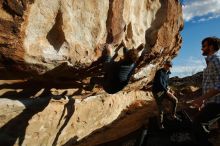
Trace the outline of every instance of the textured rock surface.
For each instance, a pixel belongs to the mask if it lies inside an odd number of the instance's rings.
[[[143,91],[133,91],[129,92],[121,92],[112,96],[101,95],[97,96],[92,96],[83,101],[71,99],[51,99],[51,97],[30,100],[28,101],[24,99],[20,100],[13,100],[2,98],[0,102],[1,110],[1,116],[0,125],[1,129],[0,138],[0,143],[3,145],[17,145],[21,144],[26,145],[72,145],[83,138],[84,138],[92,133],[95,133],[77,145],[94,145],[116,139],[135,130],[141,126],[148,116],[153,115],[155,108],[155,104],[152,99],[150,94]]]
[[[181,44],[181,38],[178,31],[183,28],[181,11],[181,7],[176,0],[164,1],[154,0],[156,1],[146,0],[138,2],[131,0],[119,0],[101,1],[95,0],[91,1],[81,0],[50,0],[46,2],[42,0],[32,1],[14,1],[12,4],[12,1],[1,1],[0,27],[1,33],[0,39],[1,47],[0,53],[3,64],[12,69],[16,63],[16,69],[27,71],[41,74],[58,66],[63,62],[69,62],[74,68],[79,67],[87,66],[92,62],[96,60],[98,56],[97,49],[103,44],[107,42],[109,43],[120,44],[123,39],[127,47],[132,48],[146,42],[146,47],[153,55],[161,55],[157,60],[157,64],[162,60],[174,57],[176,55]],[[150,62],[142,62],[145,65]]]
[[[151,115],[155,109],[151,95],[146,92],[141,90],[144,85],[151,81],[157,67],[159,67],[164,60],[171,59],[177,55],[182,41],[179,31],[183,28],[182,12],[181,7],[177,0],[144,0],[140,1],[134,0],[111,0],[107,1],[95,0],[49,0],[46,2],[43,0],[0,0],[0,84],[1,108],[0,121],[1,127],[0,131],[1,143],[8,145],[17,145],[21,144],[26,145],[71,145],[75,143],[79,145],[92,145],[116,139],[133,131],[142,125],[145,118]],[[100,56],[100,49],[104,43],[113,43],[120,46],[122,40],[128,48],[136,47],[142,43],[146,44],[145,48],[138,66],[129,86],[122,91],[114,95],[105,94],[100,88],[97,92],[86,93],[82,89],[83,84],[88,83],[88,79],[92,76],[97,75],[102,75],[97,60]],[[118,52],[118,60],[122,55],[122,48]],[[68,99],[62,99],[64,95],[68,95]],[[88,97],[84,101],[80,102],[84,97]],[[118,51],[115,46],[115,53]]]

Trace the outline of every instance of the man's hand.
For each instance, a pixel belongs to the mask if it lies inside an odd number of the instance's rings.
[[[111,44],[107,44],[105,45],[106,49],[106,54],[110,56],[112,56],[112,45]]]
[[[174,96],[172,92],[171,93],[169,89],[166,93],[169,97],[173,97]]]
[[[170,88],[168,86],[168,91],[166,91],[172,94],[174,94],[174,91]]]
[[[140,51],[144,48],[145,44],[143,43],[139,45],[137,49],[139,51]]]
[[[124,47],[126,47],[125,43],[122,39],[121,45]]]
[[[192,105],[196,108],[200,109],[202,106],[204,102],[204,97],[200,97],[191,102]]]

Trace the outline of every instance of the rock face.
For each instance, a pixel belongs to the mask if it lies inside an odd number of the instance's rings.
[[[137,91],[133,91],[125,93],[123,92],[110,96],[106,95],[92,96],[83,101],[71,99],[54,99],[50,97],[30,100],[20,99],[19,100],[1,99],[1,119],[0,123],[1,127],[0,134],[0,141],[1,145],[75,145],[94,145],[114,140],[131,132],[134,131],[141,126],[146,119],[146,118],[154,114],[155,109],[155,105],[149,93]]]
[[[94,0],[0,0],[0,69],[1,73],[0,92],[1,99],[0,104],[1,109],[0,118],[0,142],[7,145],[72,145],[78,143],[78,145],[94,145],[116,139],[121,136],[133,131],[142,125],[145,118],[149,116],[155,108],[150,93],[141,90],[144,85],[151,81],[157,67],[159,67],[164,60],[171,59],[177,55],[182,41],[181,37],[179,33],[183,27],[182,11],[181,6],[177,0],[144,0],[140,1],[134,0],[110,0],[108,1]],[[114,44],[114,55],[118,54],[116,60],[120,59],[122,55],[122,49],[116,47],[122,44],[122,40],[127,48],[136,48],[142,43],[146,43],[145,47],[140,54],[141,56],[137,68],[129,86],[122,91],[114,95],[105,94],[101,89],[96,92],[86,93],[82,90],[82,86],[87,83],[90,77],[96,75],[102,75],[102,69],[97,60],[100,56],[103,44],[108,43]],[[68,99],[62,99],[64,95],[68,95]],[[119,127],[127,127],[119,132]],[[133,113],[126,116],[126,112],[135,109],[127,113]],[[125,122],[125,126],[119,122]],[[102,134],[98,133],[102,130]],[[87,99],[81,100],[86,97]]]
[[[122,39],[128,48],[136,47],[142,43],[146,43],[146,50],[150,52],[154,55],[159,55],[160,57],[156,59],[158,63],[165,59],[172,58],[176,55],[181,44],[181,38],[178,31],[183,27],[181,11],[181,7],[176,0],[167,1],[157,0],[153,1],[149,0],[138,2],[131,0],[112,0],[103,2],[96,0],[92,1],[80,0],[50,0],[46,2],[42,0],[32,1],[34,0],[24,1],[13,1],[5,0],[0,3],[1,8],[0,21],[0,29],[1,33],[0,37],[1,51],[0,49],[1,61],[8,68],[13,68],[16,64],[16,69],[29,72],[33,72],[37,74],[42,74],[58,66],[63,62],[67,62],[75,68],[77,67],[80,69],[84,66],[88,66],[97,59],[99,54],[97,50],[105,43],[121,44]],[[144,66],[148,63],[143,61]],[[150,55],[146,53],[145,56]]]

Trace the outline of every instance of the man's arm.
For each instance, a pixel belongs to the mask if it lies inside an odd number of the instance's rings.
[[[213,75],[214,81],[214,86],[216,86],[212,89],[211,89],[206,93],[202,96],[192,102],[192,104],[196,107],[201,107],[204,101],[206,101],[210,98],[215,96],[220,93],[220,60],[217,58],[214,62],[213,60],[214,70],[213,74],[214,76]]]
[[[138,51],[141,51],[144,47],[145,46],[144,43],[141,43],[137,48]]]
[[[207,93],[200,97],[196,99],[192,102],[192,105],[197,108],[200,108],[204,102],[208,100],[210,98],[220,93],[220,90],[212,89],[210,89]]]
[[[111,62],[112,60],[112,45],[110,44],[106,44],[105,47],[105,51],[104,49],[105,52],[103,53],[104,57],[103,55],[104,59],[104,62],[107,63]]]

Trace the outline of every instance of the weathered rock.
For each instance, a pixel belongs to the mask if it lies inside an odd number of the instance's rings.
[[[155,108],[150,94],[141,90],[144,85],[151,81],[157,67],[159,67],[164,60],[171,59],[177,55],[182,41],[179,31],[183,28],[182,11],[181,7],[177,0],[145,0],[141,1],[131,0],[111,0],[107,1],[93,0],[8,0],[0,0],[0,69],[1,73],[0,77],[3,81],[0,80],[0,105],[1,109],[0,120],[1,127],[0,134],[1,139],[0,142],[6,145],[72,145],[76,143],[79,145],[93,145],[116,139],[133,131],[142,125],[145,118],[152,114]],[[100,91],[89,93],[87,96],[82,89],[83,84],[87,83],[90,77],[96,75],[103,75],[97,60],[100,56],[101,47],[106,43],[112,43],[116,46],[121,44],[123,40],[127,48],[138,47],[142,42],[146,44],[139,61],[138,66],[129,86],[122,91],[114,95],[110,95]],[[4,80],[19,80],[25,79],[27,82],[7,84],[9,83]],[[122,55],[122,49],[118,50],[118,60]],[[65,100],[60,99],[66,94],[70,98]],[[88,98],[81,102],[76,102],[86,96]],[[57,100],[53,100],[55,94],[53,91],[57,92]],[[131,113],[128,117],[125,113]],[[124,127],[119,131],[119,127]],[[32,77],[31,80],[26,77]],[[54,94],[48,96],[48,93]]]
[[[22,71],[31,72],[38,74],[42,74],[58,66],[64,62],[68,62],[75,68],[76,66],[80,68],[87,66],[97,59],[97,49],[104,43],[109,43],[120,44],[123,39],[128,48],[136,47],[142,43],[146,43],[146,49],[150,50],[151,54],[160,55],[156,62],[158,63],[165,59],[172,58],[176,55],[181,44],[181,39],[179,32],[183,26],[181,11],[181,7],[176,0],[164,1],[155,1],[147,0],[138,2],[131,0],[89,1],[83,0],[78,0],[74,1],[70,0],[65,1],[59,0],[50,0],[46,2],[42,0],[32,1],[23,1],[1,1],[0,28],[1,33],[0,40],[1,48],[0,52],[1,58],[1,62],[8,68],[15,68]],[[150,62],[141,62],[145,65]],[[150,54],[145,54],[146,58]]]
[[[28,100],[24,99],[17,100],[13,100],[2,98],[0,104],[1,108],[0,133],[0,141],[1,145],[45,145],[71,145],[93,133],[93,136],[88,138],[80,143],[79,145],[94,145],[116,139],[137,129],[145,122],[146,118],[153,114],[155,110],[155,104],[150,94],[143,91],[133,91],[129,92],[121,92],[112,96],[104,95],[91,96],[84,101],[76,100],[72,98],[66,99],[51,99],[52,97]]]

